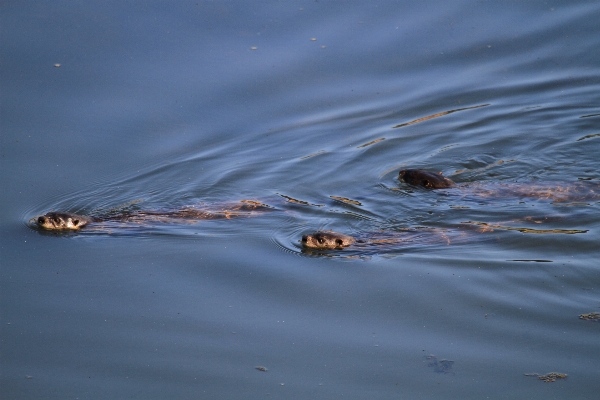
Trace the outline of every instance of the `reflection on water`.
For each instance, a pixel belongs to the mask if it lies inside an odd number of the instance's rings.
[[[587,139],[598,137],[600,137],[600,133],[596,133],[598,134],[592,134],[584,136],[578,139],[577,140],[577,141],[581,141]]]
[[[482,231],[493,231],[494,229],[511,230],[517,231],[522,233],[545,234],[572,234],[585,233],[589,230],[565,229],[537,229],[522,227],[512,227],[504,225],[496,224],[491,224],[482,222],[474,221],[468,221],[464,224],[471,224],[478,225],[482,227]]]
[[[384,138],[380,138],[375,140],[374,140],[359,146],[356,147],[358,148],[362,148],[370,146],[380,142],[386,139]]]
[[[446,111],[440,112],[435,114],[420,118],[404,123],[391,127],[393,128],[398,128],[407,126],[426,121],[432,119],[451,114],[456,112],[473,109],[489,106],[491,104],[484,104],[468,107],[462,108]]]

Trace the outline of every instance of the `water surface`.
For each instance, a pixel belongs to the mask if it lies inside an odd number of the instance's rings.
[[[578,319],[579,314],[600,312],[599,204],[594,195],[562,201],[525,196],[523,190],[538,185],[598,187],[600,145],[600,7],[592,2],[383,2],[364,4],[333,2],[160,2],[91,4],[29,2],[2,6],[1,124],[2,136],[1,303],[2,370],[0,390],[3,398],[440,398],[596,398],[599,391],[600,323]],[[27,226],[29,218],[55,209],[96,216],[121,210],[156,210],[243,200],[262,200],[273,209],[251,218],[132,225],[116,223],[67,235],[41,232]],[[448,232],[449,241],[415,239],[398,245],[332,252],[305,252],[298,242],[302,234],[326,228],[350,234],[397,233],[413,228]],[[503,197],[429,191],[400,183],[397,172],[406,167],[440,171],[468,188],[515,187]],[[567,373],[569,378],[548,384],[525,374]]]

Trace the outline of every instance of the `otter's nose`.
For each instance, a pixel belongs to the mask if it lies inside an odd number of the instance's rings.
[[[302,238],[301,242],[302,241],[304,243],[306,243],[308,240],[308,235],[303,235]]]

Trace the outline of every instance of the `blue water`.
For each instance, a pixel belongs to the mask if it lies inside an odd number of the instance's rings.
[[[600,6],[594,2],[557,1],[501,2],[231,2],[17,3],[1,5],[0,78],[1,179],[0,260],[0,397],[9,399],[78,398],[224,398],[386,398],[595,399],[600,391],[600,323],[578,319],[580,314],[600,312],[600,202],[593,196],[560,202],[521,195],[524,187],[586,185],[595,190],[600,180]],[[244,199],[260,200],[273,208],[250,218],[137,224],[110,223],[67,235],[41,232],[27,225],[30,217],[56,210],[98,215],[125,210],[170,210],[192,205],[230,203]],[[409,242],[325,252],[304,252],[298,240],[305,233],[324,228],[359,236],[402,232],[407,228],[447,232],[448,242],[419,237]],[[441,171],[465,188],[457,194],[413,188],[397,180],[404,167]],[[514,196],[470,196],[469,189],[514,185]],[[547,383],[526,374],[566,373],[568,379]]]

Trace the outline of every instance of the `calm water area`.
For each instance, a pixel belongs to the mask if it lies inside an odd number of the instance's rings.
[[[285,1],[3,2],[0,6],[0,363],[0,399],[598,399],[600,386],[600,322],[578,316],[600,312],[600,9],[598,1],[348,1]],[[231,204],[245,199],[263,202],[271,207],[248,218],[103,223],[68,234],[37,230],[27,221],[52,210],[97,216],[143,210],[168,211],[190,206]],[[327,251],[306,251],[299,242],[303,233],[329,229],[373,241],[367,246]],[[400,169],[420,168],[443,173],[459,185],[439,192],[411,186],[397,179]],[[374,237],[399,235],[409,229],[422,232],[405,241],[375,241]],[[568,376],[548,383],[535,376],[554,372]]]

